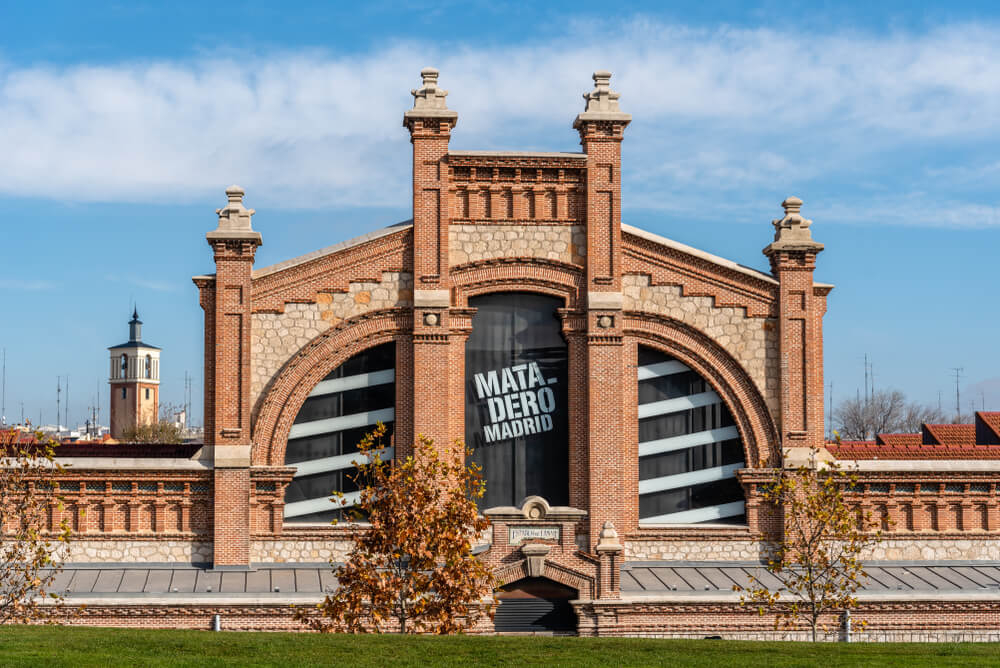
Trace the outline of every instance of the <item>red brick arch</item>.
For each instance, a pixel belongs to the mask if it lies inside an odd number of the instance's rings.
[[[782,460],[779,433],[763,396],[749,375],[739,362],[707,335],[685,323],[663,316],[646,313],[626,312],[624,316],[624,332],[631,342],[658,349],[675,357],[700,374],[716,391],[732,414],[744,444],[747,468],[755,468],[776,464]]]
[[[346,360],[368,348],[409,337],[412,326],[412,312],[408,309],[393,309],[373,312],[347,319],[317,336],[289,359],[264,391],[257,417],[253,425],[251,461],[254,466],[283,466],[288,437],[293,422],[309,393],[318,382]]]
[[[563,298],[567,308],[575,308],[581,303],[585,282],[584,270],[579,266],[552,260],[543,260],[536,258],[502,258],[464,264],[451,268],[451,279],[457,293],[456,306],[466,306],[470,297],[493,292],[509,292],[520,291],[541,293]]]

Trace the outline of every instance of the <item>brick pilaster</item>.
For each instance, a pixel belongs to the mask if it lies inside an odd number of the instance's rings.
[[[610,90],[610,71],[594,72],[595,89],[584,96],[587,101],[585,111],[577,116],[573,125],[580,135],[583,150],[587,157],[585,221],[587,236],[586,301],[586,385],[588,393],[586,415],[588,466],[587,500],[590,510],[588,517],[589,546],[596,545],[605,522],[628,527],[628,506],[621,490],[626,488],[625,477],[629,468],[625,462],[624,432],[621,428],[625,418],[624,391],[625,378],[632,378],[625,368],[624,342],[621,313],[623,300],[621,289],[621,145],[624,130],[631,121],[631,115],[621,112],[618,103],[619,94]]]
[[[404,114],[403,125],[409,130],[413,149],[413,222],[414,316],[412,359],[412,434],[429,436],[441,445],[464,433],[464,427],[457,430],[454,426],[456,410],[460,415],[463,408],[454,404],[463,400],[464,392],[455,393],[453,374],[457,372],[452,363],[456,356],[452,347],[448,309],[452,305],[448,272],[448,175],[447,156],[451,130],[457,122],[458,114],[446,107],[447,92],[437,86],[438,70],[426,67],[422,72],[422,88],[413,90],[414,107]]]
[[[216,273],[211,286],[204,284],[203,292],[210,292],[202,299],[206,312],[206,328],[205,445],[211,447],[214,455],[213,515],[214,519],[214,567],[249,567],[250,529],[250,459],[251,441],[250,418],[250,366],[251,288],[252,270],[256,249],[261,243],[261,235],[251,229],[253,210],[242,206],[243,190],[234,186],[226,190],[229,203],[218,211],[219,227],[205,236],[214,252]]]
[[[769,257],[773,273],[779,281],[779,342],[781,389],[780,431],[783,450],[794,447],[822,447],[824,443],[824,400],[822,338],[822,318],[825,312],[825,296],[828,288],[817,289],[813,281],[816,258],[824,245],[811,240],[810,222],[798,214],[803,201],[791,197],[782,202],[786,216],[772,222],[776,230],[775,241],[762,251]]]

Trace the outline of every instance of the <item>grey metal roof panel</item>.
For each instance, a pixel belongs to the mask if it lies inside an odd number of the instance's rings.
[[[101,571],[93,570],[76,570],[69,586],[69,590],[75,593],[88,593],[92,591]]]
[[[125,571],[119,585],[118,590],[119,593],[139,593],[143,592],[150,571],[145,569],[139,570],[130,569]]]
[[[286,570],[273,570],[271,573],[271,583],[272,591],[285,592],[291,592],[295,591],[295,576],[294,571]]]
[[[197,575],[197,571],[189,569],[174,570],[170,585],[170,592],[187,593],[193,593]]]
[[[294,571],[295,577],[295,590],[299,592],[321,592],[319,573],[317,569],[297,569]]]
[[[261,564],[251,571],[214,571],[205,566],[152,564],[91,564],[68,566],[56,576],[50,591],[65,592],[72,597],[114,597],[183,596],[200,598],[218,596],[255,597],[279,601],[285,595],[319,596],[334,589],[337,583],[330,566],[314,564]],[[748,563],[676,562],[628,562],[621,569],[621,590],[630,596],[681,595],[698,596],[732,594],[733,583],[748,584],[751,574],[768,587],[778,591],[782,585],[763,565]],[[927,562],[874,562],[866,565],[867,578],[863,581],[860,593],[891,596],[951,595],[1000,593],[1000,562],[969,562],[931,563]]]
[[[964,577],[976,585],[983,587],[996,586],[1000,583],[973,567],[953,567],[952,570],[956,573]]]
[[[219,590],[224,593],[246,593],[247,585],[247,573],[243,572],[225,572],[221,574]]]
[[[143,590],[146,593],[165,593],[170,591],[170,586],[172,575],[172,571],[163,569],[150,569]]]
[[[195,584],[194,592],[217,592],[221,591],[221,572],[216,572],[203,570],[198,572]]]
[[[258,570],[246,573],[246,593],[265,593],[271,591],[270,578],[270,570]]]

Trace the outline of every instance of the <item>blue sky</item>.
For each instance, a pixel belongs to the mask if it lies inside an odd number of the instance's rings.
[[[0,291],[0,347],[7,348],[7,416],[54,422],[56,376],[70,376],[71,422],[82,421],[99,392],[107,407],[107,347],[124,339],[133,300],[139,307],[148,341],[163,348],[161,401],[181,402],[185,370],[194,375],[195,421],[201,420],[202,316],[190,276],[214,270],[205,238],[230,183],[243,185],[264,240],[256,266],[264,266],[409,217],[409,141],[400,121],[422,66],[435,65],[460,117],[453,148],[578,150],[572,126],[594,69],[609,68],[623,108],[634,115],[624,143],[623,219],[633,224],[760,269],[781,199],[795,193],[825,250],[816,279],[835,283],[826,320],[826,374],[839,400],[863,385],[863,355],[874,363],[876,386],[900,388],[913,398],[954,408],[953,367],[963,367],[962,403],[1000,410],[996,252],[1000,247],[1000,135],[1000,8],[989,2],[775,3],[617,3],[611,15],[607,2],[539,3],[298,3],[294,12],[276,3],[95,3],[0,3]]]

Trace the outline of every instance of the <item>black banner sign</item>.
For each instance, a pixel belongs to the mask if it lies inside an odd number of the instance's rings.
[[[483,466],[487,487],[481,506],[517,505],[528,495],[540,495],[554,505],[565,505],[568,501],[568,447],[567,348],[556,311],[562,304],[561,300],[531,293],[498,293],[470,299],[470,306],[476,308],[472,332],[466,346],[466,440],[474,451],[471,459]]]

